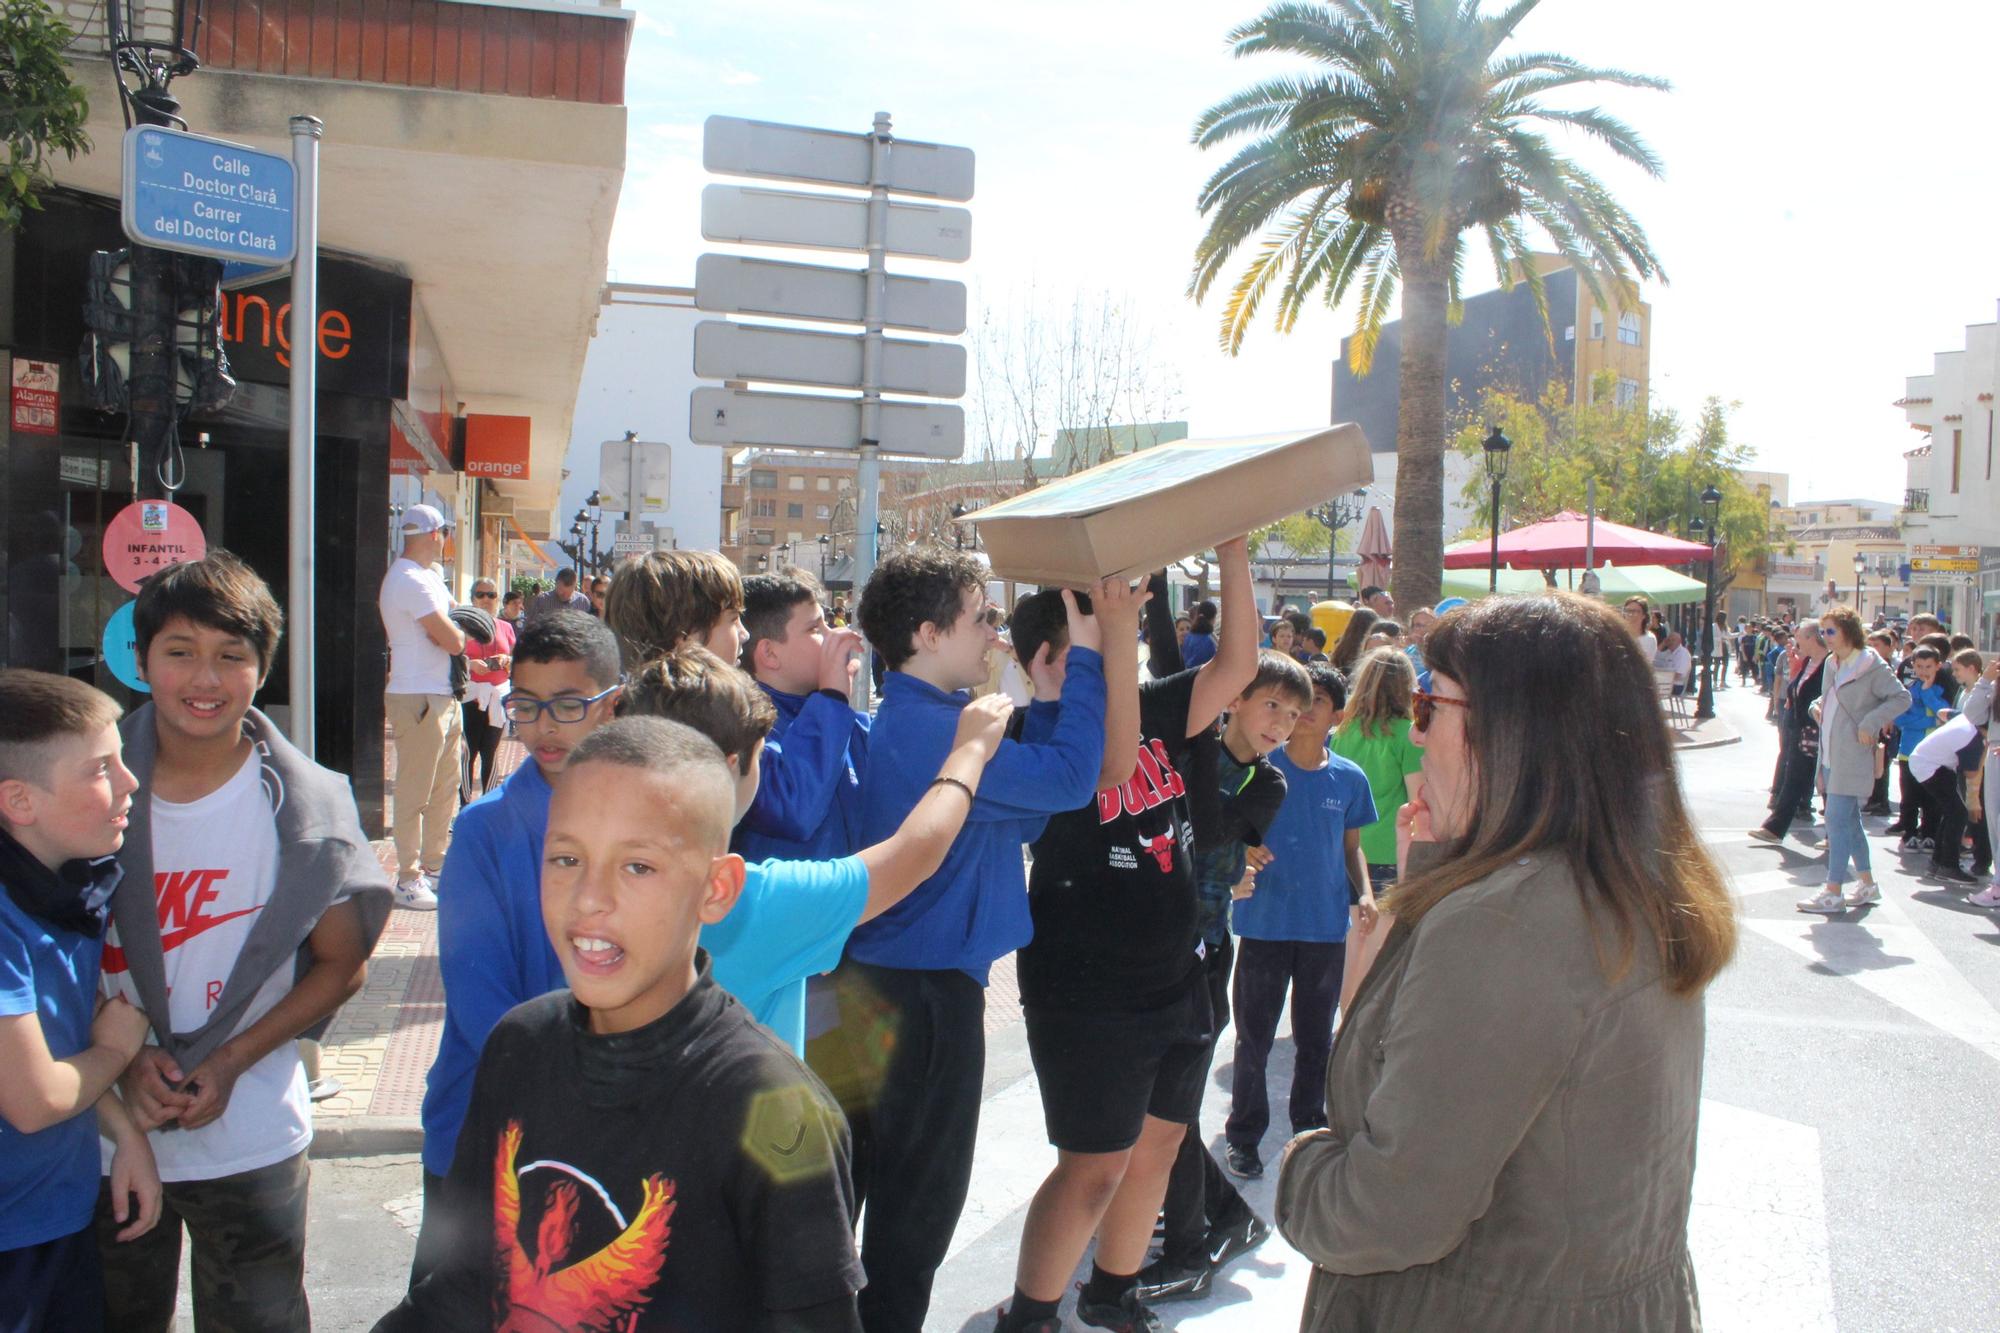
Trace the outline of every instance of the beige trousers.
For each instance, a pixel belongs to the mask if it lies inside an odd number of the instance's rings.
[[[426,869],[435,874],[442,866],[460,796],[462,716],[456,700],[449,695],[385,694],[386,715],[397,752],[392,827],[400,881],[410,880]]]

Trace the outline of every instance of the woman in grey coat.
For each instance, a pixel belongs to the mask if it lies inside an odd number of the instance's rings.
[[[1813,707],[1820,726],[1820,788],[1824,795],[1828,859],[1827,880],[1821,891],[1797,903],[1798,910],[1830,916],[1880,900],[1861,817],[1861,803],[1868,799],[1875,783],[1875,746],[1882,728],[1909,706],[1909,694],[1890,669],[1866,645],[1864,629],[1854,609],[1837,605],[1821,615],[1820,630],[1832,656],[1823,671],[1822,697]],[[1856,878],[1852,893],[1844,892],[1850,869]]]
[[[1673,1333],[1700,1328],[1699,1304],[1686,1241],[1702,1071],[1705,986],[1732,956],[1738,930],[1730,895],[1689,820],[1676,782],[1672,744],[1640,650],[1606,606],[1560,593],[1492,600],[1450,613],[1431,632],[1432,691],[1417,695],[1415,739],[1424,747],[1424,793],[1398,815],[1408,852],[1391,898],[1397,921],[1342,1026],[1328,1073],[1328,1127],[1293,1139],[1280,1170],[1277,1213],[1282,1233],[1314,1266],[1301,1327],[1305,1332],[1479,1330],[1483,1333]]]

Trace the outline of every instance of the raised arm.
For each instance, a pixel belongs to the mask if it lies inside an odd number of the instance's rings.
[[[758,791],[743,821],[745,827],[765,836],[796,841],[809,837],[828,811],[846,771],[848,745],[855,727],[855,716],[844,694],[837,697],[822,690],[809,696],[782,738],[765,743]]]
[[[933,781],[895,833],[885,841],[863,849],[858,855],[868,870],[868,893],[861,920],[868,921],[896,904],[937,871],[971,812],[984,770],[999,746],[1013,707],[1005,695],[994,694],[976,700],[962,710],[954,743]]]
[[[1216,656],[1203,665],[1193,687],[1188,718],[1188,736],[1196,735],[1210,726],[1253,680],[1257,670],[1259,627],[1250,570],[1247,537],[1238,537],[1215,547],[1219,565],[1222,602],[1221,640]]]
[[[1116,786],[1132,778],[1141,741],[1138,681],[1137,633],[1140,611],[1151,592],[1136,590],[1123,576],[1102,580],[1092,589],[1093,609],[1102,636],[1106,694],[1104,750],[1096,786],[1099,792]]]
[[[1072,592],[1061,593],[1069,616],[1071,648],[1055,723],[1046,741],[1032,744],[1003,741],[982,777],[981,795],[967,819],[970,823],[1057,814],[1080,808],[1093,798],[1102,766],[1104,741],[1105,679],[1100,649],[1101,639],[1095,616],[1082,615]]]
[[[1175,617],[1170,603],[1168,577],[1162,569],[1149,576],[1146,586],[1150,596],[1145,606],[1148,652],[1148,670],[1155,680],[1178,673],[1185,668],[1176,632]]]

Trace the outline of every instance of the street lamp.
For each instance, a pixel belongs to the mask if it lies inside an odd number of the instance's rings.
[[[829,534],[822,532],[816,538],[819,549],[820,579],[823,585],[826,578],[827,572],[830,542]]]
[[[955,521],[964,516],[967,511],[965,506],[961,502],[952,504],[951,511],[951,517],[955,520],[953,525],[955,549],[959,551],[963,551],[963,544],[964,530],[963,525]]]
[[[1698,721],[1715,717],[1713,691],[1713,656],[1711,639],[1715,632],[1714,589],[1715,551],[1720,541],[1719,508],[1723,495],[1711,484],[1700,494],[1700,501],[1707,514],[1706,530],[1710,548],[1705,565],[1705,593],[1703,626],[1697,640],[1702,650],[1702,675],[1695,716]],[[1698,515],[1694,523],[1699,525],[1702,521]]]
[[[1866,557],[1857,551],[1853,563],[1856,591],[1855,608],[1858,617],[1862,604],[1862,584],[1867,565]]]
[[[1489,572],[1489,593],[1497,593],[1498,545],[1500,530],[1500,496],[1508,465],[1511,441],[1496,424],[1482,443],[1485,469],[1491,488],[1491,542]]]
[[[1359,521],[1365,511],[1367,488],[1359,488],[1350,496],[1336,497],[1306,511],[1307,515],[1313,518],[1328,530],[1327,600],[1333,600],[1336,595],[1336,574],[1337,534],[1343,528]]]

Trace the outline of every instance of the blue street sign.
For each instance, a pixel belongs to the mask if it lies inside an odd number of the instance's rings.
[[[265,263],[230,260],[223,263],[220,285],[224,291],[236,290],[255,286],[291,275],[290,263],[274,266]]]
[[[160,126],[135,126],[125,134],[122,211],[124,232],[135,243],[220,259],[250,261],[268,269],[291,260],[296,246],[293,217],[297,179],[289,158]]]

